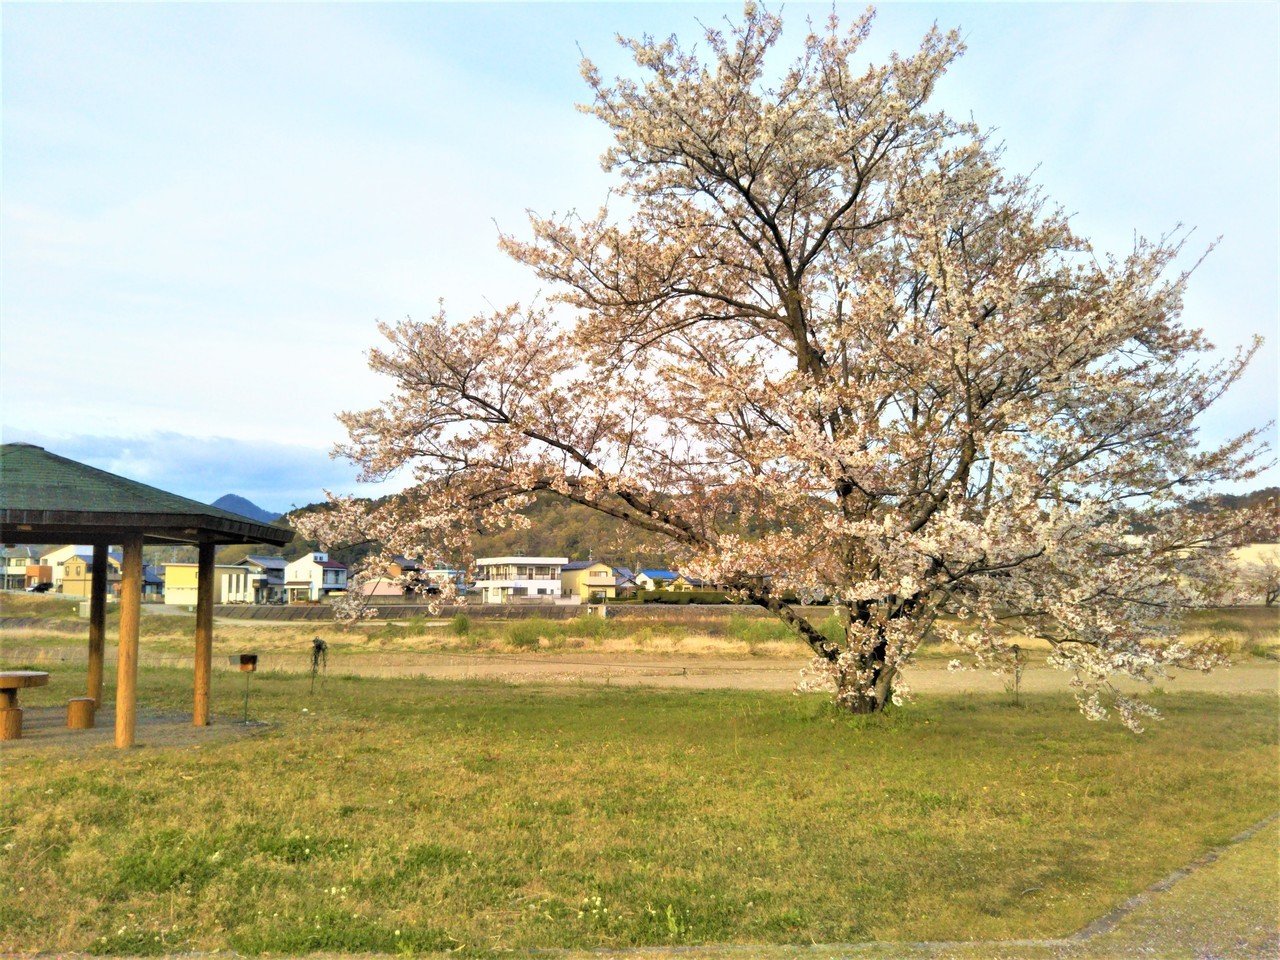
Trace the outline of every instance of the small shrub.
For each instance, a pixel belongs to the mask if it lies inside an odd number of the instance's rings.
[[[471,620],[465,613],[457,613],[450,621],[448,629],[453,636],[460,637],[464,637],[470,634],[472,625]]]

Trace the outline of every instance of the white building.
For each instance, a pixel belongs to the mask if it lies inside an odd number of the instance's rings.
[[[288,602],[316,602],[332,594],[347,591],[347,567],[342,563],[329,560],[327,553],[316,552],[304,556],[286,565],[285,570],[284,585]]]
[[[477,572],[476,586],[482,603],[543,602],[559,601],[561,594],[561,570],[568,561],[567,557],[517,557],[480,558],[476,560]]]

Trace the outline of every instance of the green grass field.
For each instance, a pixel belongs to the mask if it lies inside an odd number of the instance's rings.
[[[769,944],[1057,937],[1078,929],[1127,897],[1275,810],[1279,785],[1275,696],[1154,695],[1166,718],[1141,736],[1083,719],[1068,696],[1035,695],[1016,708],[1004,696],[929,697],[885,716],[859,720],[834,714],[822,698],[771,693],[516,686],[332,677],[312,696],[307,677],[265,674],[254,677],[251,713],[273,725],[255,737],[199,746],[68,752],[13,743],[3,755],[5,800],[0,820],[0,950],[144,954],[221,948],[250,953],[500,951],[730,943]],[[145,668],[138,701],[149,708],[189,710],[190,672]],[[23,694],[27,705],[55,704],[78,692],[84,677],[61,669],[50,686]],[[234,718],[243,680],[222,672],[214,676],[216,709]]]

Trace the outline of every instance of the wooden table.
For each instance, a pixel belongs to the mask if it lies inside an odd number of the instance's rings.
[[[49,681],[49,673],[40,671],[17,670],[15,671],[0,671],[0,740],[12,740],[21,738],[22,711],[17,702],[18,689],[47,685]]]

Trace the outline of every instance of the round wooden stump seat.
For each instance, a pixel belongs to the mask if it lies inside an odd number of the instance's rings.
[[[0,671],[0,740],[15,740],[21,738],[23,712],[17,703],[18,690],[45,685],[49,682],[49,673],[41,671],[15,670],[13,671]]]
[[[18,707],[0,708],[0,740],[16,740],[21,738],[23,710]]]
[[[68,701],[67,716],[67,728],[75,730],[92,729],[95,725],[96,701],[91,697],[74,697]]]

